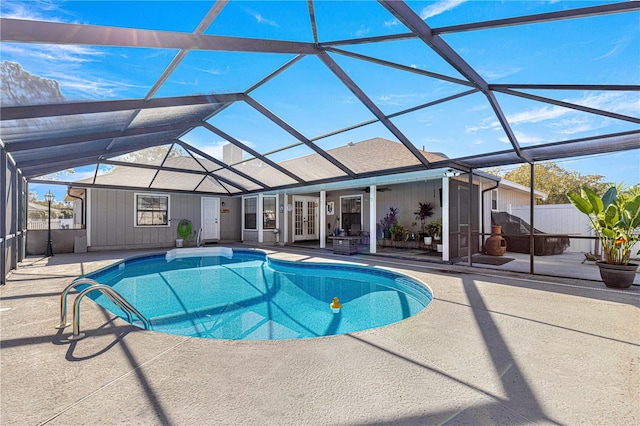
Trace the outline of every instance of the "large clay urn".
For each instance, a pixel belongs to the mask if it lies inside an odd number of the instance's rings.
[[[485,250],[486,254],[494,256],[502,256],[506,251],[506,241],[501,235],[501,231],[502,227],[495,224],[492,228],[492,235],[486,240],[485,245]]]

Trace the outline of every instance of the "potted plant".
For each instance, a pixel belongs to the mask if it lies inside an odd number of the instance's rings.
[[[390,211],[386,214],[384,218],[379,221],[382,226],[383,232],[383,237],[388,239],[391,235],[391,229],[392,225],[397,224],[398,208],[390,207]]]
[[[420,237],[424,239],[425,244],[430,245],[432,242],[428,242],[427,238],[432,238],[426,231],[426,219],[432,216],[434,212],[433,207],[431,203],[426,202],[424,203],[419,203],[419,209],[413,213],[416,215],[416,220],[419,220],[421,224],[421,230]]]
[[[396,222],[391,225],[391,226],[389,230],[390,234],[391,234],[394,241],[402,241],[404,238],[404,234],[406,230],[405,227]]]
[[[441,218],[430,222],[426,228],[427,232],[433,239],[436,243],[437,250],[440,252],[442,251],[442,244],[438,243],[441,239],[442,231],[442,223]]]
[[[628,288],[633,283],[638,265],[630,262],[632,248],[636,242],[640,241],[640,236],[635,231],[640,225],[640,192],[624,191],[618,192],[617,187],[610,187],[601,198],[594,191],[587,188],[583,188],[580,195],[568,192],[567,196],[571,203],[581,212],[588,216],[591,226],[599,239],[605,256],[605,262],[596,262],[600,270],[601,278],[607,287],[622,288]],[[640,254],[639,250],[636,254]]]
[[[442,228],[442,224],[441,220],[433,220],[435,221],[431,221],[426,227],[426,230],[428,234],[436,240],[440,240],[441,236]]]

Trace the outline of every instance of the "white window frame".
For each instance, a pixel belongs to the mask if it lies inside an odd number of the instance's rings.
[[[262,215],[261,213],[262,221],[262,229],[272,230],[278,228],[278,204],[277,206],[278,199],[277,195],[263,195],[262,200]],[[270,228],[265,227],[264,204],[264,200],[268,198],[274,200],[274,227]]]
[[[242,226],[243,230],[252,231],[258,231],[260,226],[258,218],[262,216],[259,213],[260,208],[258,196],[248,196],[242,198]],[[245,208],[245,202],[249,199],[255,199],[256,205],[256,213],[255,211],[256,219],[256,228],[247,228],[246,225],[245,215],[246,217]]]
[[[136,192],[134,195],[134,204],[133,208],[134,222],[134,227],[145,228],[166,228],[171,226],[170,216],[171,203],[171,199],[169,194],[157,193],[143,193]],[[151,225],[138,225],[138,196],[164,197],[167,199],[167,224]]]
[[[499,193],[498,189],[493,189],[492,191],[491,189],[491,194],[490,203],[491,203],[490,207],[491,211],[499,211]],[[496,204],[495,208],[493,207],[494,195],[495,193],[495,204]]]

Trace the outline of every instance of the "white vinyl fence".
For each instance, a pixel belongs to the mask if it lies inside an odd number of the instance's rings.
[[[74,229],[73,219],[51,219],[51,229]],[[28,219],[28,225],[27,229],[32,230],[47,230],[49,223],[47,219]],[[75,227],[79,227],[79,225]]]
[[[570,237],[575,236],[595,236],[588,219],[587,216],[580,212],[572,204],[561,204],[557,205],[535,205],[534,212],[535,228],[545,233],[558,234],[565,234]],[[595,240],[570,239],[571,246],[565,251],[570,252],[594,253],[595,247]],[[529,205],[526,206],[511,206],[510,213],[521,218],[529,223]],[[636,254],[640,248],[640,243],[637,243],[632,250],[632,258],[637,257]]]
[[[587,217],[570,204],[562,204],[558,205],[538,205],[534,206],[534,212],[535,228],[543,232],[553,234],[565,234],[569,236],[594,236]],[[565,251],[570,252],[594,253],[594,240],[570,239],[571,246]],[[530,210],[528,206],[512,206],[510,213],[521,218],[529,223]]]

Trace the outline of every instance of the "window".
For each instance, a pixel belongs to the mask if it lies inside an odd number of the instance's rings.
[[[269,196],[265,196],[263,199],[263,229],[276,229],[276,197]]]
[[[491,191],[491,210],[498,210],[498,191],[495,189]]]
[[[135,194],[136,204],[136,226],[169,226],[169,196],[167,195],[139,194]]]
[[[253,230],[257,229],[257,197],[244,198],[244,228]]]

